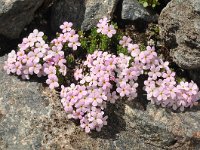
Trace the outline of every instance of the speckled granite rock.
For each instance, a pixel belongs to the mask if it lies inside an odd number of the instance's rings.
[[[24,27],[31,22],[37,9],[41,6],[44,0],[39,0],[37,1],[33,0],[0,0],[0,34],[1,34],[12,39],[18,38]]]
[[[83,30],[87,30],[96,25],[99,20],[105,16],[109,18],[112,18],[114,12],[119,0],[90,0],[86,0],[85,6],[86,10],[85,11],[84,20],[81,27]]]
[[[114,107],[113,105],[109,106],[107,112],[109,116],[108,124],[100,133],[94,132],[88,135],[80,129],[76,122],[71,121],[66,118],[66,115],[62,108],[59,98],[55,91],[50,91],[39,83],[22,81],[14,76],[9,76],[2,70],[4,61],[6,57],[0,57],[0,149],[13,150],[13,149],[20,150],[48,150],[46,149],[55,150],[95,150],[144,150],[155,150],[172,149],[181,150],[185,149],[198,150],[200,149],[200,105],[183,113],[173,112],[170,110],[157,107],[149,104],[146,106],[141,105],[139,100],[123,104],[119,101]],[[141,97],[140,100],[143,101]]]
[[[160,34],[166,46],[171,49],[171,55],[173,59],[174,63],[175,62],[181,67],[185,69],[200,69],[200,1],[198,0],[173,0],[169,2],[167,6],[163,9],[159,18]]]
[[[69,21],[73,22],[75,27],[78,28],[82,28],[83,30],[87,30],[91,28],[93,26],[95,26],[99,19],[103,18],[104,16],[111,17],[112,17],[113,14],[115,10],[115,8],[119,0],[71,0],[60,0],[55,3],[52,9],[52,13],[51,24],[53,30],[57,31],[59,26],[65,21]]]
[[[30,82],[22,81],[16,77],[7,75],[3,69],[3,63],[6,58],[5,56],[0,58],[0,149],[12,150],[14,149],[18,150],[22,150],[39,149],[41,146],[41,141],[43,137],[41,128],[42,124],[38,120],[44,116],[48,116],[49,110],[48,103],[49,105],[48,99],[45,99],[42,93],[42,87],[40,83],[34,82]]]

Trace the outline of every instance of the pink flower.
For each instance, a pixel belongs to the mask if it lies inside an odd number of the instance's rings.
[[[77,88],[78,92],[78,98],[80,99],[88,94],[87,90],[86,92],[86,88],[83,84],[83,86],[78,86],[78,90]]]
[[[21,50],[25,50],[30,47],[33,47],[36,41],[37,41],[36,38],[35,38],[30,35],[29,34],[28,38],[24,38],[23,41],[23,49]],[[21,44],[20,46],[22,46]]]
[[[61,50],[63,47],[62,41],[58,39],[55,39],[50,42],[55,45],[57,48],[57,49]]]
[[[54,66],[49,66],[49,67],[44,69],[44,72],[48,75],[55,75],[56,73],[56,67]]]
[[[60,36],[58,38],[59,41],[62,41],[62,43],[67,43],[65,42],[69,41],[69,36],[71,36],[67,33],[63,33],[65,34],[60,34]]]
[[[90,122],[84,118],[80,121],[81,123],[81,125],[80,126],[85,129],[85,132],[88,133],[93,129],[94,129],[94,127],[92,123],[88,123]]]
[[[33,32],[29,34],[28,38],[25,38],[23,41],[23,43],[27,43],[26,44],[27,49],[29,47],[33,47],[35,43],[35,42],[39,42],[43,41],[43,37],[44,33],[43,32],[39,32],[36,28],[34,31],[33,29]]]
[[[191,82],[190,82],[188,86],[189,86],[189,87],[188,91],[189,95],[197,95],[199,90],[198,85],[197,87],[197,83],[196,85],[193,81]]]
[[[148,58],[148,54],[150,54],[146,51],[142,51],[139,55],[139,60],[144,64],[151,62],[150,61]]]
[[[93,95],[93,97],[91,97],[93,102],[92,101],[92,106],[98,106],[96,105],[102,104],[103,100],[99,95],[100,94],[95,93],[97,94]]]
[[[47,84],[49,84],[49,88],[52,89],[53,89],[59,86],[58,81],[58,79],[56,75],[52,74],[50,75],[49,75],[47,80],[46,81]]]
[[[99,20],[99,23],[103,24],[107,24],[110,20],[106,17],[103,17],[103,18]]]
[[[17,60],[21,60],[20,61],[24,59],[25,56],[26,58],[26,56],[25,52],[21,50],[22,51],[18,51],[17,54]]]
[[[162,75],[160,71],[160,67],[158,65],[157,68],[154,64],[152,67],[151,65],[150,72],[147,74],[151,77],[152,77],[153,80],[155,80],[159,77],[161,77],[161,75]]]
[[[177,89],[177,88],[173,86],[169,86],[168,91],[169,91],[169,95],[170,95],[172,99],[175,99],[177,95],[177,93],[181,92]]]
[[[121,95],[119,96],[124,97],[126,95],[127,97],[130,93],[130,85],[128,84],[121,84],[120,87],[119,87],[115,90]]]
[[[69,35],[69,42],[73,43],[74,42],[78,42],[79,38],[79,35],[74,33],[70,34]],[[75,31],[74,30],[74,32],[75,32]]]
[[[47,51],[49,47],[48,44],[47,44],[43,41],[39,42],[38,41],[35,45],[38,50],[44,54],[45,52],[46,54],[46,50]]]
[[[164,72],[162,76],[164,78],[169,78],[170,80],[174,80],[175,74],[175,72],[170,71],[172,70],[167,70],[167,72]]]
[[[128,46],[132,41],[133,40],[129,37],[125,36],[123,36],[121,40],[119,42],[120,46],[121,44],[123,48],[128,47]]]
[[[76,69],[74,73],[74,77],[77,81],[78,80],[83,78],[82,69]]]
[[[68,47],[72,48],[74,51],[77,50],[78,46],[81,46],[81,43],[79,42],[71,42],[73,43],[68,43]]]
[[[111,25],[109,26],[102,31],[103,34],[106,34],[110,39],[115,33],[116,35],[116,31],[113,25]]]
[[[15,68],[12,69],[16,70],[13,72],[16,72],[17,75],[21,75],[22,71],[22,64],[21,63],[17,61],[15,64]]]
[[[39,70],[42,69],[42,65],[37,63],[33,63],[32,66],[29,66],[29,74],[33,75],[33,73],[37,74],[41,71]]]
[[[98,29],[97,27],[97,33],[100,33],[105,34],[107,33],[102,33],[107,30],[108,26],[108,24],[109,20],[105,17],[103,19],[99,20],[99,23],[97,25]]]
[[[70,22],[64,22],[60,27],[61,30],[62,28],[62,32],[65,33],[71,31],[71,27],[74,25]]]
[[[62,100],[63,102],[62,103],[64,107],[64,109],[67,113],[72,112],[73,112],[73,104],[69,101],[64,98]]]
[[[100,112],[100,113],[97,111],[91,111],[91,113],[89,115],[89,119],[88,119],[91,123],[92,121],[95,126],[98,125],[102,125],[103,123],[103,114],[105,113]]]
[[[132,54],[130,55],[133,57],[138,57],[140,53],[139,45],[135,44],[128,44],[128,52]]]
[[[158,101],[167,100],[167,91],[162,87],[160,87],[155,90],[154,91],[153,95]]]
[[[119,99],[119,95],[118,97],[116,91],[112,92],[112,93],[109,98],[110,103],[115,103],[116,100]]]
[[[157,53],[155,51],[155,47],[154,46],[150,47],[152,46],[147,46],[146,51],[148,51],[151,57],[152,58],[150,59],[155,58],[157,57]]]

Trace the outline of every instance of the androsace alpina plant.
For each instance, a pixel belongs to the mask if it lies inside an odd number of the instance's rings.
[[[45,81],[49,85],[50,89],[53,89],[59,87],[59,79],[64,78],[67,72],[66,59],[65,53],[66,49],[63,49],[66,45],[73,50],[76,51],[78,46],[80,46],[79,39],[79,35],[75,33],[77,32],[70,27],[72,27],[72,23],[64,22],[65,23],[59,27],[62,29],[62,32],[57,38],[53,39],[50,43],[46,43],[44,39],[45,37],[43,32],[39,32],[36,28],[32,34],[31,32],[27,38],[24,38],[22,43],[18,45],[18,50],[16,53],[14,50],[8,55],[8,59],[5,63],[4,69],[6,70],[8,74],[12,73],[17,75],[22,76],[23,79],[30,79],[30,75],[36,75],[39,77],[43,76],[47,76],[49,78]]]
[[[8,74],[15,74],[25,79],[29,79],[31,75],[37,75],[38,77],[47,76],[46,82],[52,90],[61,88],[60,95],[63,107],[69,118],[80,120],[80,126],[88,133],[94,130],[101,131],[102,127],[107,124],[107,120],[108,116],[104,113],[108,103],[114,103],[119,100],[133,100],[138,96],[137,89],[139,76],[144,74],[148,76],[144,82],[144,89],[147,95],[147,99],[152,103],[164,107],[172,107],[174,110],[179,109],[182,111],[186,108],[197,104],[200,94],[198,86],[193,81],[189,82],[183,81],[177,82],[174,71],[169,66],[169,62],[165,62],[157,56],[154,46],[148,46],[142,49],[141,46],[133,43],[131,38],[123,35],[117,31],[116,25],[112,25],[106,17],[99,21],[96,27],[88,33],[82,31],[78,32],[72,29],[73,24],[69,22],[64,22],[60,27],[63,32],[56,35],[58,36],[49,43],[45,40],[44,33],[34,30],[28,37],[23,39],[23,43],[19,44],[17,53],[13,50],[9,55],[4,67]],[[69,63],[76,62],[76,59],[82,59],[83,63],[72,67]],[[74,78],[69,78],[72,71],[74,71]],[[70,86],[65,80],[71,80]],[[76,55],[80,51],[82,55]]]

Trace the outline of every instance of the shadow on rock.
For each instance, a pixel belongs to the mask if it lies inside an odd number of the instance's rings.
[[[131,101],[127,101],[126,104],[130,106],[132,108],[140,110],[144,110],[142,111],[146,110],[147,106],[149,102],[147,99],[147,93],[143,90],[144,84],[144,82],[147,78],[147,76],[143,75],[141,76],[139,76],[138,81],[138,86],[137,91],[138,95],[137,98]]]
[[[4,37],[6,36],[0,35],[0,56],[4,56],[5,54],[10,52],[11,50],[16,48],[19,42],[19,40],[17,39],[11,39]]]
[[[126,122],[125,121],[122,117],[124,116],[125,112],[125,106],[122,102],[121,100],[114,105],[110,104],[107,106],[107,110],[106,110],[105,114],[108,115],[108,121],[107,119],[108,125],[104,127],[103,127],[101,132],[93,132],[89,135],[93,138],[110,139],[115,139],[117,138],[117,134],[121,132],[121,131],[125,131],[126,126]]]

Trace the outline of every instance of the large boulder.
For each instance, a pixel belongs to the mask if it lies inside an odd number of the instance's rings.
[[[122,19],[126,20],[135,21],[140,20],[148,22],[156,22],[158,18],[158,16],[154,14],[149,10],[148,10],[142,6],[143,5],[139,3],[138,0],[123,0],[122,7],[122,11],[121,15]]]
[[[20,34],[26,25],[30,23],[34,17],[34,14],[36,11],[42,4],[44,0],[37,0],[39,1],[31,0],[0,0],[0,34],[12,39],[18,38]]]
[[[92,150],[96,149],[103,150],[127,149],[128,150],[134,149],[135,150],[153,150],[174,149],[178,150],[189,149],[200,149],[200,105],[193,108],[182,113],[178,112],[174,112],[170,109],[165,109],[149,104],[146,106],[140,103],[145,101],[141,96],[135,101],[124,104],[124,101],[120,101],[113,105],[109,105],[107,112],[109,116],[108,122],[108,126],[105,126],[101,132],[94,132],[90,134],[87,134],[81,130],[77,123],[67,119],[66,115],[63,109],[58,95],[56,91],[51,91],[47,88],[44,88],[41,83],[38,83],[34,81],[22,81],[15,76],[8,76],[3,69],[3,63],[6,58],[5,56],[0,58],[0,149],[13,150],[30,150],[28,149],[43,150],[50,149],[59,150],[63,149],[70,150],[78,150],[83,149]]]
[[[118,2],[118,0],[103,0],[105,1],[99,0],[62,0],[55,2],[55,3],[52,9],[52,16],[51,21],[52,29],[55,31],[57,31],[59,26],[65,21],[69,21],[73,22],[75,27],[78,28],[82,28],[83,30],[87,30],[91,28],[93,26],[95,26],[99,19],[105,16],[113,18],[112,17],[114,12],[117,4]]]
[[[42,132],[42,125],[39,121],[42,117],[47,116],[50,110],[48,98],[47,100],[42,93],[43,89],[42,85],[36,82],[30,82],[22,81],[15,76],[11,76],[7,75],[3,68],[4,62],[6,58],[5,56],[0,58],[0,149],[5,149],[10,150],[17,149],[22,150],[35,149],[39,149],[41,146],[41,141],[43,137]]]
[[[161,37],[164,41],[166,46],[170,49],[171,49],[171,52],[170,52],[174,62],[178,64],[181,67],[187,69],[199,69],[200,67],[200,1],[198,0],[173,0],[163,9],[159,18],[160,33]]]

